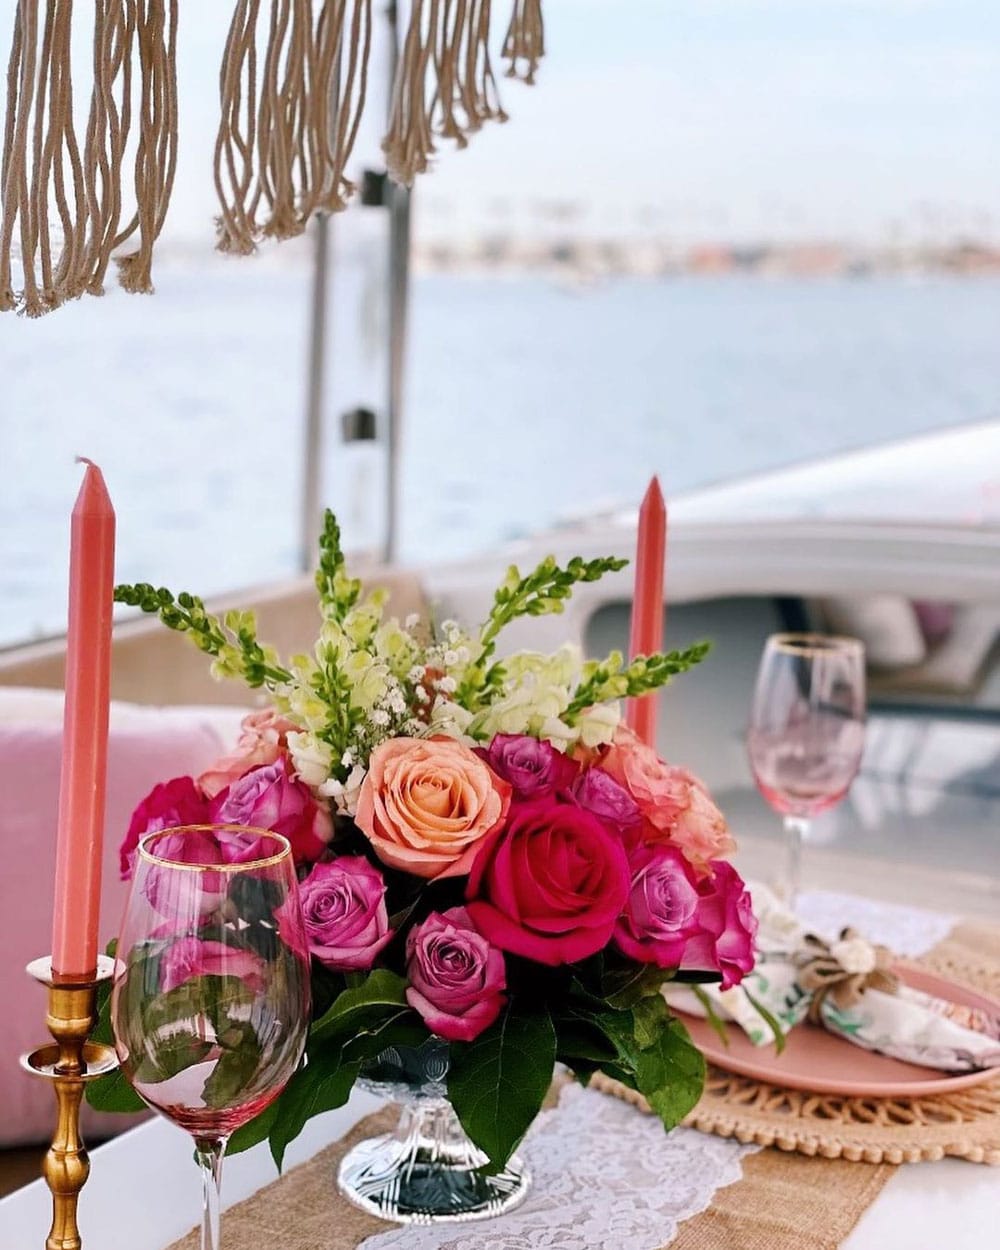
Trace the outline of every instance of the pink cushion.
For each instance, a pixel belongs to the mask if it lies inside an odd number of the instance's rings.
[[[0,883],[0,932],[3,954],[0,964],[0,1001],[3,1005],[4,1027],[0,1034],[0,1146],[49,1139],[54,1122],[54,1098],[45,1082],[20,1071],[18,1056],[50,1040],[44,1025],[45,990],[24,975],[25,964],[51,950],[52,898],[61,743],[61,693],[0,690],[0,845],[3,855]],[[157,782],[186,773],[198,774],[233,743],[240,716],[239,710],[161,709],[116,705],[112,708],[102,894],[101,947],[116,933],[125,897],[125,886],[119,881],[117,849],[135,805]],[[98,1115],[87,1110],[83,1130],[94,1138],[119,1131],[132,1121],[120,1116]]]

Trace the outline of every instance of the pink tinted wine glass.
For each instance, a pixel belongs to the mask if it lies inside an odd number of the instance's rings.
[[[802,845],[814,816],[833,807],[845,796],[860,766],[863,749],[866,708],[864,647],[858,639],[810,634],[783,633],[768,638],[758,670],[747,738],[749,759],[758,789],[773,809],[783,816],[786,844],[786,865],[782,891],[789,905],[794,905],[800,889]]]
[[[203,1178],[202,1250],[219,1250],[219,1212],[222,1157],[231,1134],[273,1102],[296,1070],[305,1046],[310,1004],[309,956],[299,904],[295,871],[288,840],[272,832],[231,825],[166,829],[143,837],[135,854],[131,886],[116,952],[110,1016],[123,1075],[147,1104],[192,1135]]]

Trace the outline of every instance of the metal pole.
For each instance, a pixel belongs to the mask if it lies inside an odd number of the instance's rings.
[[[411,222],[410,217],[411,191],[386,179],[386,193],[389,216],[389,353],[388,357],[386,479],[387,502],[384,556],[386,563],[394,562],[399,552],[399,471],[403,410],[403,391],[407,332]],[[400,44],[397,4],[389,3],[387,13],[391,30],[390,49],[390,83],[394,82]]]
[[[323,405],[325,373],[329,253],[331,224],[328,214],[320,214],[315,221],[313,278],[309,337],[306,418],[301,505],[299,566],[305,573],[315,568],[321,524]]]

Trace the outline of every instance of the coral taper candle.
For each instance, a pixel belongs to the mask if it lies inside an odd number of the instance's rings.
[[[106,782],[115,529],[115,514],[99,467],[85,460],[86,471],[72,515],[68,630],[67,637],[63,746],[59,801],[52,948],[53,973],[66,977],[92,976],[97,966],[97,954]]]
[[[632,607],[630,641],[630,659],[640,655],[647,656],[661,650],[663,634],[664,598],[664,575],[666,544],[667,510],[658,480],[654,475],[649,485],[639,511],[633,603]],[[648,746],[656,747],[657,693],[651,693],[629,699],[626,714],[627,724]]]

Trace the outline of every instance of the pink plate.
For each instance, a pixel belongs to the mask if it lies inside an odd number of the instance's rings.
[[[815,1093],[860,1097],[898,1097],[942,1094],[972,1086],[1000,1076],[997,1068],[950,1076],[862,1049],[821,1028],[804,1023],[791,1031],[783,1052],[777,1056],[773,1045],[754,1047],[737,1025],[728,1026],[729,1045],[725,1047],[706,1020],[683,1016],[693,1040],[709,1062],[724,1070],[782,1086]],[[935,996],[1000,1014],[1000,1003],[917,967],[901,964],[895,968],[906,984]]]

